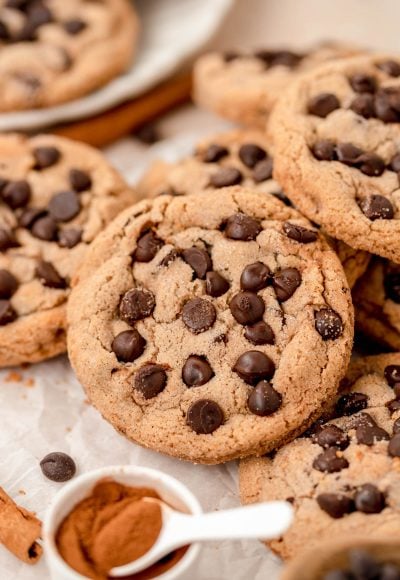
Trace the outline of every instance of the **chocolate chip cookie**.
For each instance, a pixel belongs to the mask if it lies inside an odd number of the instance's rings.
[[[241,498],[244,503],[282,499],[290,500],[295,510],[294,523],[283,537],[270,543],[270,547],[284,558],[291,557],[321,541],[344,536],[358,536],[384,538],[397,538],[400,531],[400,498],[399,491],[400,473],[400,353],[358,359],[351,364],[335,405],[301,437],[269,456],[243,461],[240,467]]]
[[[355,306],[357,327],[365,334],[381,344],[394,350],[400,350],[400,266],[384,259],[375,257],[372,261],[365,275],[360,278],[354,290],[353,297]]]
[[[164,453],[195,462],[214,463],[270,450],[304,430],[336,394],[338,382],[346,370],[352,342],[353,318],[350,293],[340,262],[324,238],[297,212],[273,197],[238,186],[204,194],[174,197],[166,195],[139,203],[122,213],[96,240],[89,252],[70,301],[68,345],[70,360],[92,403],[116,429],[138,443]]]
[[[89,244],[115,215],[135,200],[134,195],[99,153],[88,146],[53,136],[41,136],[30,139],[12,135],[2,135],[0,139],[0,366],[5,366],[38,361],[63,352],[66,348],[66,303],[69,292],[70,279],[84,258]]]
[[[361,249],[400,262],[400,238],[399,183],[400,161],[400,58],[380,55],[341,60],[327,64],[296,81],[282,98],[271,119],[271,131],[275,146],[275,176],[289,197],[306,216],[322,226],[331,236],[344,241],[355,249]]]
[[[267,49],[245,54],[235,52],[213,53],[200,57],[195,65],[194,72],[194,97],[197,104],[243,125],[264,129],[270,113],[282,93],[293,80],[306,71],[312,69],[322,63],[334,59],[356,54],[358,51],[353,47],[326,44],[302,53],[284,49],[273,50]]]
[[[259,192],[273,195],[287,205],[292,204],[282,191],[280,185],[272,178],[273,160],[271,142],[264,133],[258,130],[246,130],[242,129],[216,135],[199,143],[193,156],[185,158],[176,163],[168,163],[161,161],[156,161],[138,183],[137,190],[140,197],[153,197],[164,194],[179,195],[196,192],[214,191],[217,196],[221,187],[238,184],[246,186]],[[351,289],[355,282],[366,270],[370,257],[368,253],[350,248],[347,244],[330,238],[333,247],[338,254],[344,268]]]
[[[78,98],[100,87],[124,71],[131,62],[138,33],[138,21],[131,2],[124,0],[103,0],[97,1],[77,0],[0,0],[0,111],[11,111],[51,106]]]

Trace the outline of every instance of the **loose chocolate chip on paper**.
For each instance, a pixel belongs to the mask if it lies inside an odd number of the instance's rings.
[[[48,208],[50,216],[56,221],[63,222],[69,221],[78,215],[81,209],[81,203],[75,191],[64,191],[53,196],[49,203]]]
[[[83,233],[81,229],[73,228],[68,229],[60,230],[58,236],[58,243],[60,247],[72,248],[81,242]]]
[[[213,369],[207,360],[203,357],[193,355],[189,356],[184,365],[182,371],[182,378],[184,383],[189,387],[201,386],[207,383],[214,375]]]
[[[280,408],[282,404],[282,395],[276,391],[269,382],[262,380],[255,387],[250,394],[248,400],[248,408],[253,414],[264,417],[272,414]]]
[[[231,239],[237,240],[248,241],[255,240],[258,234],[263,230],[259,221],[243,213],[237,213],[227,219],[225,230],[225,236]]]
[[[6,185],[2,191],[2,197],[5,203],[11,207],[12,209],[16,209],[27,205],[30,199],[31,195],[31,188],[28,182],[24,180],[14,181],[10,182]]]
[[[136,250],[134,254],[134,261],[146,263],[151,261],[156,255],[160,249],[163,245],[163,241],[159,238],[157,236],[154,231],[150,230],[142,235],[138,240]]]
[[[57,238],[57,234],[58,228],[56,223],[51,216],[45,216],[42,218],[35,220],[31,228],[31,232],[33,236],[45,241],[53,241]]]
[[[111,348],[120,362],[132,362],[142,355],[146,346],[146,341],[142,335],[135,329],[121,332],[114,339],[112,343]]]
[[[123,320],[129,324],[132,324],[137,321],[145,318],[151,315],[155,307],[155,300],[154,296],[150,291],[137,289],[134,288],[127,291],[122,298],[119,309],[120,315]]]
[[[359,205],[361,210],[367,218],[373,221],[379,219],[392,219],[394,216],[394,209],[391,201],[387,198],[378,194],[374,194],[360,200]]]
[[[385,275],[384,282],[385,296],[389,299],[396,303],[400,303],[400,272],[390,272]]]
[[[341,494],[328,493],[324,493],[317,496],[316,500],[320,508],[333,518],[338,519],[354,511],[354,501],[349,497],[345,495]]]
[[[17,318],[17,314],[11,304],[9,300],[1,300],[0,298],[0,326],[3,326],[12,322]]]
[[[345,394],[339,398],[335,408],[335,413],[337,417],[350,416],[363,410],[367,408],[368,404],[368,396],[362,393],[356,392]]]
[[[359,115],[367,119],[372,118],[376,116],[375,99],[373,95],[366,93],[355,96],[350,106],[350,109]]]
[[[293,295],[296,290],[300,285],[302,280],[300,272],[295,268],[286,268],[276,273],[273,277],[272,281],[272,285],[275,291],[277,298],[279,302],[285,302]]]
[[[369,514],[376,513],[380,513],[384,509],[385,505],[385,500],[384,496],[377,487],[371,484],[365,484],[356,492],[355,497],[355,504],[357,511]]]
[[[238,155],[243,164],[249,168],[255,168],[256,164],[266,158],[266,151],[262,148],[256,144],[251,143],[247,144],[243,144],[239,149]]]
[[[324,118],[328,116],[332,112],[340,107],[340,103],[338,99],[335,94],[329,93],[321,93],[311,98],[308,103],[308,113],[319,117]]]
[[[213,297],[218,297],[223,295],[229,290],[230,286],[229,282],[221,275],[218,272],[212,271],[206,273],[206,293]]]
[[[92,180],[89,174],[85,171],[78,169],[74,168],[69,171],[69,181],[72,188],[75,192],[80,193],[84,191],[89,190],[92,186]]]
[[[395,457],[400,457],[400,433],[396,433],[391,439],[388,446],[388,452],[390,456]]]
[[[247,351],[240,356],[235,363],[233,370],[235,372],[247,383],[251,385],[255,385],[262,380],[270,380],[275,372],[275,363],[266,355],[259,351]]]
[[[377,83],[376,79],[372,76],[361,73],[356,73],[349,78],[349,82],[353,90],[358,93],[374,93],[377,87]]]
[[[269,324],[263,321],[260,321],[252,325],[246,326],[244,334],[245,338],[254,345],[275,344],[275,336],[273,331]]]
[[[262,262],[259,261],[248,265],[243,269],[240,280],[241,289],[246,290],[252,292],[256,292],[266,287],[271,281],[270,276],[271,276],[271,272],[268,266]]]
[[[72,458],[67,454],[60,452],[54,452],[45,456],[40,462],[40,466],[43,474],[49,479],[56,482],[65,482],[71,479],[76,474],[76,465]]]
[[[208,271],[212,269],[212,263],[211,258],[208,252],[201,248],[195,247],[183,250],[182,257],[185,262],[191,266],[198,278],[203,279],[205,278]]]
[[[184,306],[182,310],[182,319],[187,328],[192,332],[196,334],[206,331],[213,326],[216,319],[216,309],[210,301],[200,298],[195,298],[188,301]]]
[[[333,424],[331,425],[322,426],[316,433],[313,438],[315,442],[323,448],[336,447],[342,450],[346,449],[350,443],[349,438],[345,432],[340,428]]]
[[[273,174],[273,161],[271,157],[267,157],[267,158],[257,163],[254,168],[252,176],[254,181],[258,183],[271,179]]]
[[[61,289],[65,288],[67,284],[65,279],[59,274],[54,266],[50,263],[46,261],[40,260],[36,266],[35,273],[39,280],[44,286],[52,288]]]
[[[33,150],[33,155],[35,162],[34,169],[39,170],[46,169],[56,164],[59,160],[61,156],[60,151],[55,147],[47,146],[49,147],[39,147]]]
[[[264,314],[265,308],[265,304],[261,297],[254,293],[245,291],[247,292],[238,292],[230,301],[229,306],[232,315],[239,324],[246,325],[250,325],[260,320]]]
[[[348,461],[344,457],[339,455],[340,451],[334,447],[330,447],[315,458],[313,462],[313,468],[319,471],[324,472],[331,473],[338,472],[348,467],[349,465]]]
[[[312,148],[312,152],[315,158],[322,161],[332,161],[337,159],[336,150],[336,145],[333,141],[329,140],[319,140],[314,144]]]
[[[337,312],[330,308],[322,308],[314,313],[315,321],[315,327],[317,331],[320,335],[324,341],[330,340],[334,340],[338,338],[342,335],[343,331],[343,323],[341,318]]]
[[[16,291],[19,285],[18,281],[12,273],[4,269],[0,269],[0,299],[9,299]]]
[[[210,144],[207,148],[203,154],[202,161],[206,163],[216,163],[228,155],[229,155],[229,151],[226,147],[215,144]]]
[[[187,413],[187,418],[186,420],[189,427],[198,434],[211,434],[223,424],[224,420],[224,415],[222,410],[216,402],[208,399],[202,399],[197,401],[190,406]]]
[[[167,374],[162,366],[155,364],[146,364],[138,370],[135,376],[134,383],[134,387],[142,394],[145,399],[149,399],[153,398],[163,391],[167,383]]]
[[[287,237],[296,241],[300,243],[307,244],[316,241],[318,237],[318,233],[312,230],[310,230],[302,226],[288,222],[283,223],[283,230]]]
[[[243,177],[241,172],[237,169],[233,167],[223,167],[220,169],[210,177],[210,183],[213,187],[220,188],[230,186],[237,185],[241,183]]]

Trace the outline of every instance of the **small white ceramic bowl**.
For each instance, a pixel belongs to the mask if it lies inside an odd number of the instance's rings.
[[[196,497],[191,493],[187,487],[172,477],[160,471],[136,466],[110,466],[84,474],[76,478],[64,486],[55,497],[46,515],[43,528],[44,549],[47,563],[53,580],[88,580],[83,576],[70,567],[63,559],[56,548],[55,535],[64,518],[71,512],[75,505],[88,496],[96,483],[103,478],[110,478],[118,482],[129,486],[148,487],[154,489],[165,502],[179,510],[198,515],[203,511]],[[192,544],[182,558],[174,567],[157,577],[157,580],[175,580],[179,578],[187,577],[188,570],[197,558],[200,550],[200,544]]]

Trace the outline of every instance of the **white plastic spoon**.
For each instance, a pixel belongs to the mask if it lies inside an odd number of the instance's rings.
[[[159,537],[151,549],[141,557],[131,563],[111,569],[108,575],[118,578],[139,572],[147,568],[178,548],[196,542],[215,540],[259,539],[268,540],[281,536],[291,524],[293,517],[293,508],[288,502],[278,501],[260,503],[234,509],[213,512],[194,516],[176,511],[165,503],[156,499],[146,498],[146,501],[155,501],[159,503],[162,510],[162,527]]]

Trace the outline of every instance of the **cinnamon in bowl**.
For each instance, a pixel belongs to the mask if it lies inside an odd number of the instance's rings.
[[[58,551],[67,564],[82,575],[95,580],[107,580],[109,571],[114,567],[127,564],[143,556],[156,542],[162,527],[162,511],[157,502],[148,501],[149,498],[161,499],[154,489],[146,487],[130,487],[109,479],[103,479],[96,483],[89,496],[78,503],[61,523],[56,534],[56,543]],[[167,556],[146,570],[126,577],[127,580],[145,580],[156,578],[175,566],[184,555],[188,548],[182,548]]]

